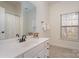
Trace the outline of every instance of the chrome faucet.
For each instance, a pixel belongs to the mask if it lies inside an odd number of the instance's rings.
[[[22,38],[19,39],[19,42],[23,42],[27,40],[24,39],[26,39],[26,35],[22,35]]]
[[[19,37],[19,34],[16,34],[16,37]]]
[[[22,38],[23,41],[25,41],[26,37],[26,35],[23,35]]]

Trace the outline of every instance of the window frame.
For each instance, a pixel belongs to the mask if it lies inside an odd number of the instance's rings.
[[[60,14],[60,39],[65,40],[63,39],[62,38],[62,28],[67,27],[77,27],[78,29],[78,39],[76,40],[71,40],[65,39],[68,41],[79,41],[79,12],[70,12],[72,13]],[[73,13],[78,13],[78,25],[73,26],[75,25],[69,26],[70,25],[63,26],[62,23],[62,16],[64,15],[68,15]]]

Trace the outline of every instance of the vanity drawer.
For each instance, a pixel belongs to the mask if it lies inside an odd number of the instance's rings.
[[[16,57],[17,58],[24,58],[24,55],[23,54]]]
[[[44,50],[45,56],[45,58],[49,57],[49,50],[47,49]]]
[[[37,55],[36,54],[34,58],[44,58],[45,54],[44,50],[41,50]]]
[[[24,53],[24,58],[34,58],[35,56],[36,55],[42,50],[44,49],[44,43],[41,43],[41,44],[33,48],[27,52]]]
[[[38,53],[36,54],[34,58],[47,58],[49,55],[48,50],[44,49],[42,50]]]

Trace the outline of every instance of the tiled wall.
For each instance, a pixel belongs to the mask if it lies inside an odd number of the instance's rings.
[[[55,46],[51,46],[49,50],[49,52],[50,56],[49,54],[50,58],[78,58],[79,56],[79,50],[70,49],[61,47]]]

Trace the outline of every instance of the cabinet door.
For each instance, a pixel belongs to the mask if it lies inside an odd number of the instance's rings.
[[[37,55],[37,58],[46,58],[50,55],[49,54],[47,49],[45,49],[41,50]]]
[[[44,49],[44,43],[42,43],[40,44],[35,47],[24,53],[24,58],[36,58],[36,57],[41,50]]]
[[[50,50],[46,49],[44,51],[44,56],[45,58],[49,57],[49,51]]]
[[[49,54],[49,47],[50,49],[48,40],[44,43],[45,45],[45,49],[44,47],[45,51],[44,49],[45,53],[45,54],[48,58]]]
[[[20,55],[15,58],[24,58],[24,54]]]
[[[33,53],[30,49],[30,51],[24,53],[24,58],[33,58],[34,54],[34,51]]]
[[[45,54],[44,50],[42,50],[38,52],[34,57],[35,58],[44,58]]]
[[[44,48],[40,51],[38,53],[35,57],[36,58],[48,58],[49,56],[49,46],[48,41],[46,41],[42,44],[44,44]]]

